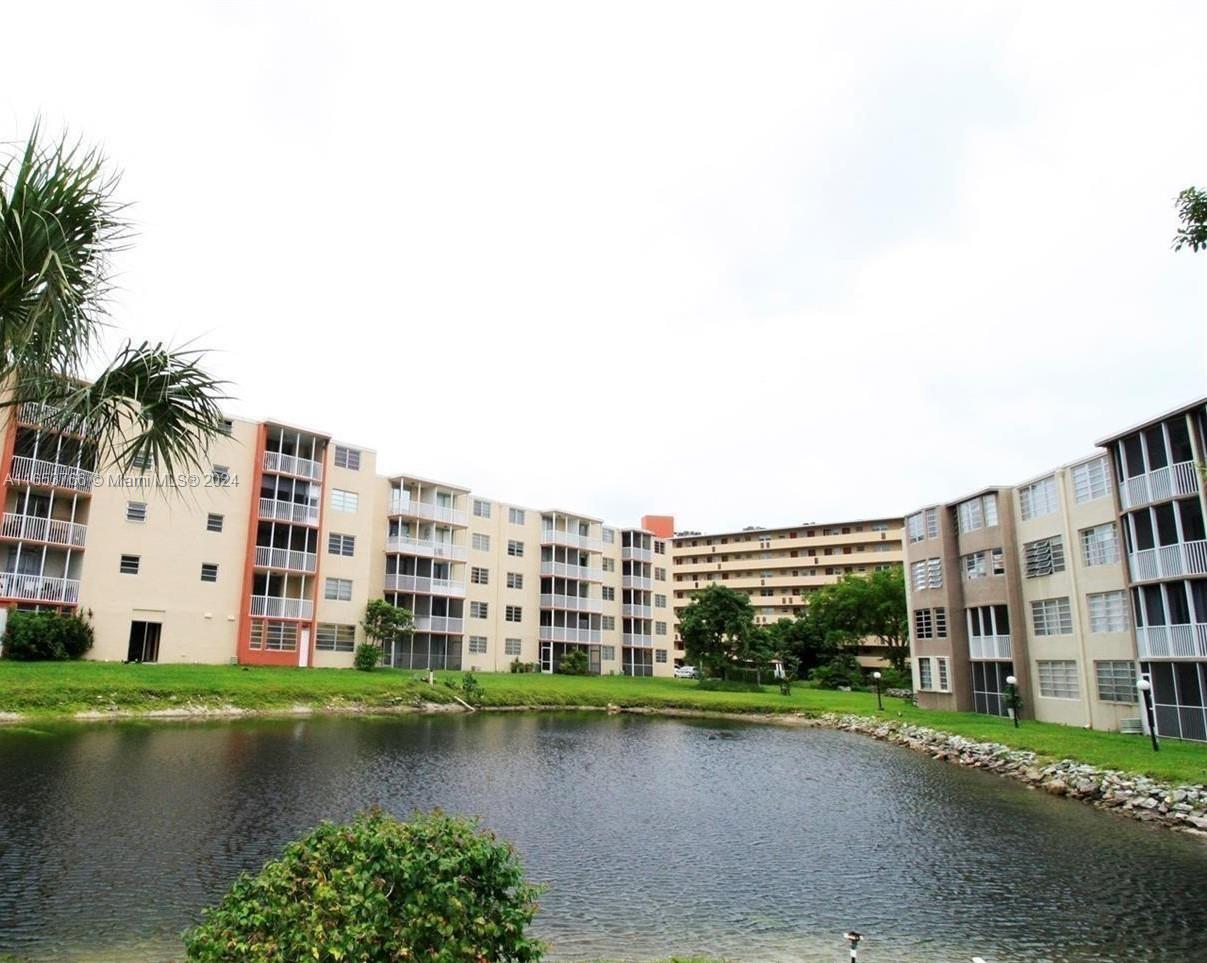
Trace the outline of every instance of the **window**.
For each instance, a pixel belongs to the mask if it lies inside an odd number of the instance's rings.
[[[908,540],[911,543],[919,542],[925,539],[924,520],[924,512],[918,512],[909,516],[906,521]]]
[[[615,616],[609,615],[604,615],[601,619],[601,629],[604,631],[615,631]]]
[[[225,487],[229,485],[231,480],[230,471],[229,467],[224,465],[212,465],[211,478],[212,484],[216,487]]]
[[[338,445],[335,445],[334,461],[335,467],[345,468],[351,470],[359,470],[361,463],[361,451],[356,449]]]
[[[658,663],[667,663],[667,650],[657,649],[655,652],[655,661]]]
[[[223,531],[224,517],[222,514],[210,513],[207,516],[206,531],[213,532],[219,533]]]
[[[522,621],[522,606],[514,605],[507,605],[505,608],[505,621],[510,622],[518,622]]]
[[[1051,514],[1057,511],[1059,507],[1059,500],[1055,477],[1049,476],[1019,489],[1019,502],[1021,519],[1026,520]]]
[[[487,651],[487,638],[483,636],[468,636],[468,650],[470,654],[485,654]]]
[[[1132,661],[1095,661],[1095,673],[1099,699],[1103,701],[1130,704],[1137,703],[1136,676],[1136,667]]]
[[[473,515],[479,517],[487,519],[491,518],[491,511],[492,507],[491,502],[480,499],[473,499]]]
[[[667,597],[663,594],[654,594],[654,607],[659,608],[663,608],[667,607]]]
[[[120,558],[119,570],[120,574],[136,575],[139,573],[140,561],[140,556],[134,555],[121,555]]]
[[[507,549],[508,556],[513,557],[522,557],[524,553],[524,544],[522,541],[512,540],[508,540]]]
[[[525,510],[513,507],[509,509],[509,522],[512,524],[521,525],[525,524],[526,516]]]
[[[920,689],[929,690],[933,689],[932,662],[931,658],[923,657],[917,660],[918,664],[919,686]]]
[[[615,601],[615,591],[614,587],[608,586],[602,586],[602,597],[604,601]]]
[[[355,625],[326,623],[319,623],[316,629],[315,642],[316,649],[321,651],[352,652],[355,647]]]
[[[961,561],[964,579],[971,580],[987,577],[988,573],[988,556],[986,552],[982,551],[960,557]]]
[[[1024,554],[1025,576],[1029,578],[1041,577],[1065,571],[1065,561],[1063,549],[1063,540],[1060,535],[1049,538],[1037,540],[1024,545]]]
[[[506,585],[508,589],[523,589],[523,574],[515,572],[508,572],[506,578]]]
[[[945,692],[950,691],[949,678],[949,660],[945,657],[936,657],[939,690]]]
[[[608,572],[615,572],[615,559],[608,557],[604,557],[602,560],[602,570]]]
[[[663,567],[655,567],[653,570],[655,580],[666,581],[666,569]]]
[[[358,494],[354,492],[337,489],[332,489],[331,496],[331,508],[336,511],[352,513],[358,511]]]
[[[1112,489],[1110,471],[1105,456],[1073,467],[1072,474],[1075,502],[1080,503],[1103,497],[1111,493]]]
[[[654,542],[654,554],[666,554],[666,546],[664,541],[658,540]]]
[[[1031,605],[1034,634],[1040,636],[1070,634],[1072,630],[1071,610],[1068,597],[1032,601]]]
[[[667,635],[667,623],[658,620],[655,624],[655,635]]]
[[[355,548],[355,536],[337,533],[329,533],[328,544],[328,551],[330,554],[347,557],[353,557]]]
[[[153,453],[140,450],[133,456],[131,464],[133,469],[144,472],[153,470],[155,466],[155,461]]]
[[[946,607],[939,607],[931,609],[920,609],[914,610],[914,639],[946,638],[947,634]]]
[[[325,599],[331,600],[350,601],[352,597],[352,580],[348,579],[334,578],[328,577],[325,582],[325,590],[324,595]]]
[[[616,657],[615,646],[610,646],[606,645],[601,647],[601,661],[615,661]]]
[[[959,531],[963,533],[996,526],[998,522],[996,494],[991,493],[960,503],[957,507],[957,515]]]
[[[265,622],[259,619],[251,623],[249,647],[253,649],[265,649],[273,651],[296,651],[297,639],[297,623],[280,621]]]
[[[485,585],[489,585],[489,569],[475,566],[470,569],[470,581],[472,584]]]
[[[911,577],[913,586],[915,590],[933,589],[942,588],[943,583],[942,574],[942,559],[934,558],[911,563]]]
[[[1080,696],[1077,678],[1077,663],[1073,660],[1038,660],[1039,693],[1043,698],[1076,699]]]
[[[1118,531],[1114,523],[1107,523],[1080,531],[1083,560],[1087,566],[1105,565],[1119,562],[1120,558]]]
[[[145,522],[147,515],[147,506],[145,502],[127,501],[126,518],[128,521]]]
[[[483,601],[470,601],[470,618],[483,619],[488,618],[488,603]]]
[[[1120,590],[1101,593],[1092,593],[1087,596],[1091,633],[1126,631],[1129,626],[1129,617],[1125,592]]]
[[[229,419],[222,419],[220,425],[219,431],[226,436],[232,436],[234,427],[233,425],[233,421]]]
[[[505,639],[504,651],[507,656],[520,656],[522,644],[520,639],[516,638]]]
[[[218,564],[214,563],[203,563],[201,566],[200,580],[204,582],[217,582],[218,578]]]
[[[489,535],[480,533],[472,533],[471,546],[474,550],[481,551],[490,551],[490,539]]]
[[[611,528],[605,527],[602,531],[602,538],[604,543],[611,544],[615,543],[615,530]]]

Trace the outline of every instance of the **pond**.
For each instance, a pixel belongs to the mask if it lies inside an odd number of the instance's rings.
[[[958,961],[1170,961],[1207,959],[1207,845],[1001,779],[848,733],[725,722],[561,713],[187,722],[0,729],[0,952],[31,960],[130,961],[181,959],[179,933],[245,869],[254,869],[323,818],[341,819],[376,803],[400,814],[433,807],[482,816],[487,826],[518,845],[531,878],[548,884],[537,926],[556,959],[647,959],[699,951],[745,961],[845,961],[841,932],[854,927],[867,935],[859,956],[864,963]]]

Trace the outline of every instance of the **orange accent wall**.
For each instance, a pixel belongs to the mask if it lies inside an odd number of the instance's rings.
[[[665,515],[644,515],[641,520],[641,527],[658,537],[668,539],[673,537],[674,531],[674,517]]]
[[[259,493],[262,482],[264,455],[266,448],[267,426],[265,422],[258,426],[250,505],[250,516],[245,559],[244,582],[239,619],[239,630],[237,644],[237,657],[240,664],[272,664],[273,659],[263,659],[265,655],[279,655],[282,653],[267,653],[262,650],[254,651],[249,647],[251,622],[250,601],[254,579],[254,565],[258,520]]]

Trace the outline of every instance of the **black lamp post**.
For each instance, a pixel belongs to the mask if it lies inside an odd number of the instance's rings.
[[[1160,748],[1156,729],[1154,708],[1152,703],[1151,684],[1148,678],[1142,677],[1136,681],[1136,686],[1139,691],[1141,701],[1143,705],[1148,723],[1148,727],[1154,752],[1159,751]]]
[[[1007,689],[1006,688],[1007,707],[1010,709],[1015,729],[1019,727],[1019,717],[1020,701],[1018,693],[1017,680],[1014,675],[1008,675],[1005,680]]]
[[[881,681],[882,675],[880,671],[874,671],[873,676],[876,692],[879,712],[883,710],[881,691]]]
[[[853,930],[844,933],[844,938],[848,940],[850,948],[850,961],[856,963],[857,959],[857,947],[863,936],[858,932]]]

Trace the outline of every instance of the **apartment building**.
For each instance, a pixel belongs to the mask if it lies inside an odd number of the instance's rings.
[[[696,591],[715,581],[749,595],[758,625],[803,615],[810,593],[849,574],[866,574],[903,565],[903,521],[900,517],[820,524],[806,524],[715,533],[681,532],[674,537],[672,551],[675,622]],[[859,649],[858,660],[869,667],[884,664],[879,648],[869,640]],[[676,632],[676,649],[682,646]]]
[[[96,448],[82,425],[62,425],[38,405],[6,410],[0,471],[5,487],[0,537],[5,552],[0,581],[0,619],[13,607],[73,610],[85,613],[95,628],[93,659],[350,667],[355,646],[366,639],[360,624],[368,600],[380,597],[414,612],[415,632],[385,645],[385,663],[405,669],[473,668],[505,671],[515,659],[553,672],[570,649],[585,651],[591,672],[665,676],[672,670],[668,572],[653,560],[667,556],[669,539],[645,527],[619,528],[578,512],[533,509],[486,499],[459,485],[411,475],[378,475],[375,452],[282,422],[231,419],[209,449],[205,474],[167,479],[155,464],[141,463],[131,472],[98,468]]]

